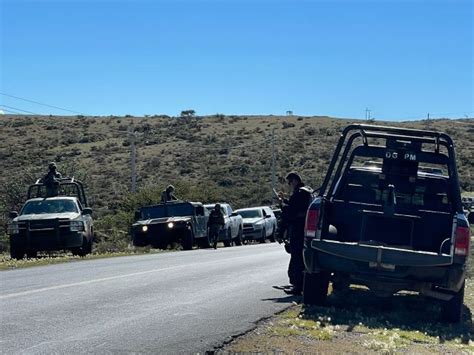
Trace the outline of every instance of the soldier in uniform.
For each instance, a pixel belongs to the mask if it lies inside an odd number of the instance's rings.
[[[161,202],[166,203],[166,202],[173,201],[177,200],[173,193],[175,190],[174,186],[170,185],[168,185],[166,189],[161,193]]]
[[[303,274],[305,267],[303,257],[304,235],[304,229],[306,213],[312,200],[312,189],[304,184],[300,176],[296,172],[291,172],[286,176],[286,180],[292,191],[290,198],[286,199],[282,193],[278,194],[280,198],[285,205],[286,213],[281,215],[284,218],[288,228],[290,256],[291,254],[288,270],[290,282],[293,286],[292,288],[285,290],[286,293],[294,295],[301,295],[303,286]]]
[[[52,197],[57,196],[59,192],[59,188],[60,180],[62,179],[62,175],[57,171],[57,167],[55,163],[51,162],[48,166],[49,171],[48,172],[42,179],[42,183],[45,185],[46,189],[46,197]]]
[[[214,249],[216,249],[220,229],[225,225],[224,216],[221,209],[221,205],[220,204],[216,204],[214,208],[210,213],[207,226],[210,239],[212,240]]]

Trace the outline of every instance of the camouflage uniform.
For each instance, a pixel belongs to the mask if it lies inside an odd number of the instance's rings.
[[[46,190],[46,197],[51,197],[58,196],[59,192],[59,184],[62,177],[62,175],[56,170],[56,166],[54,163],[50,163],[49,166],[49,172],[43,177],[42,182],[45,186]]]
[[[303,274],[305,267],[303,257],[304,235],[304,229],[306,213],[312,199],[312,189],[301,183],[294,189],[293,193],[289,199],[284,201],[287,205],[285,214],[282,214],[288,227],[289,247],[291,256],[288,271],[288,275],[291,283],[295,289],[301,290],[303,285]]]
[[[221,228],[225,225],[224,216],[220,208],[221,207],[217,208],[214,208],[210,213],[207,225],[209,232],[209,236],[214,245],[214,248],[216,248],[217,241],[219,236],[219,232]]]

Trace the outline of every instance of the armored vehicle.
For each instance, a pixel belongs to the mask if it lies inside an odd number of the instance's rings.
[[[47,198],[46,187],[39,180],[28,188],[28,198],[19,213],[15,211],[10,212],[11,221],[8,225],[8,232],[10,240],[10,253],[12,258],[20,259],[27,255],[27,257],[36,257],[38,251],[69,250],[75,255],[83,256],[91,253],[94,234],[93,230],[92,211],[88,206],[82,183],[72,178],[59,181],[57,196]]]
[[[304,259],[306,267],[303,295],[305,304],[325,305],[329,284],[332,280],[333,290],[339,291],[353,284],[365,285],[378,296],[389,296],[400,291],[415,291],[421,295],[441,299],[443,307],[442,318],[447,321],[458,322],[462,316],[467,261],[470,253],[470,236],[469,223],[463,212],[453,141],[447,134],[437,132],[367,125],[349,125],[342,133],[318,196],[309,207],[306,218]]]
[[[207,223],[209,216],[209,212],[200,202],[172,201],[165,203],[143,207],[135,213],[135,222],[132,226],[131,231],[134,246],[143,246],[150,245],[156,248],[165,248],[172,243],[180,243],[184,250],[191,250],[195,243],[201,246],[210,246],[207,233]]]

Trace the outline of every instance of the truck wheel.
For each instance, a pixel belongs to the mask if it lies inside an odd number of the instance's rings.
[[[212,243],[208,234],[207,232],[206,235],[202,238],[199,239],[198,244],[199,248],[210,248]]]
[[[441,317],[443,321],[451,323],[458,323],[462,320],[463,312],[463,305],[464,297],[465,283],[463,283],[461,289],[455,294],[453,298],[445,303],[442,309]]]
[[[26,255],[28,259],[32,259],[37,258],[37,256],[38,252],[36,251],[27,251]]]
[[[20,260],[24,258],[25,252],[24,250],[13,245],[11,245],[10,250],[10,255],[12,259]]]
[[[182,244],[183,250],[192,250],[193,244],[193,232],[188,230],[184,237],[183,238]]]
[[[71,251],[74,256],[78,256],[83,257],[91,253],[92,247],[92,239],[88,239],[85,237],[83,237],[83,243],[81,247],[79,247],[71,249]]]
[[[320,306],[325,305],[326,302],[329,283],[329,275],[326,273],[310,273],[304,272],[303,295],[303,303],[306,305],[315,305]]]
[[[273,227],[272,233],[270,237],[269,238],[270,242],[273,243],[276,241],[275,236],[276,232],[275,231],[275,227]]]
[[[239,227],[238,235],[236,239],[235,240],[235,245],[240,246],[242,245],[242,234],[243,236],[242,228]]]
[[[227,234],[227,238],[228,239],[224,240],[224,245],[225,247],[229,247],[232,246],[232,238],[231,231],[229,228],[226,234]]]

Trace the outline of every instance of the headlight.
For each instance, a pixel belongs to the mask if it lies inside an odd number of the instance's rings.
[[[174,223],[173,222],[169,222],[167,226],[169,227],[167,228],[171,228],[170,229],[174,227]]]
[[[147,232],[148,230],[148,226],[144,225],[143,227],[142,225],[142,232]]]
[[[263,225],[261,224],[254,224],[253,227],[254,225],[254,229],[262,229]]]
[[[8,234],[12,235],[15,234],[19,234],[19,227],[18,222],[12,222],[8,224]]]
[[[70,224],[70,231],[74,232],[83,231],[84,229],[84,222],[82,221],[71,221]]]

